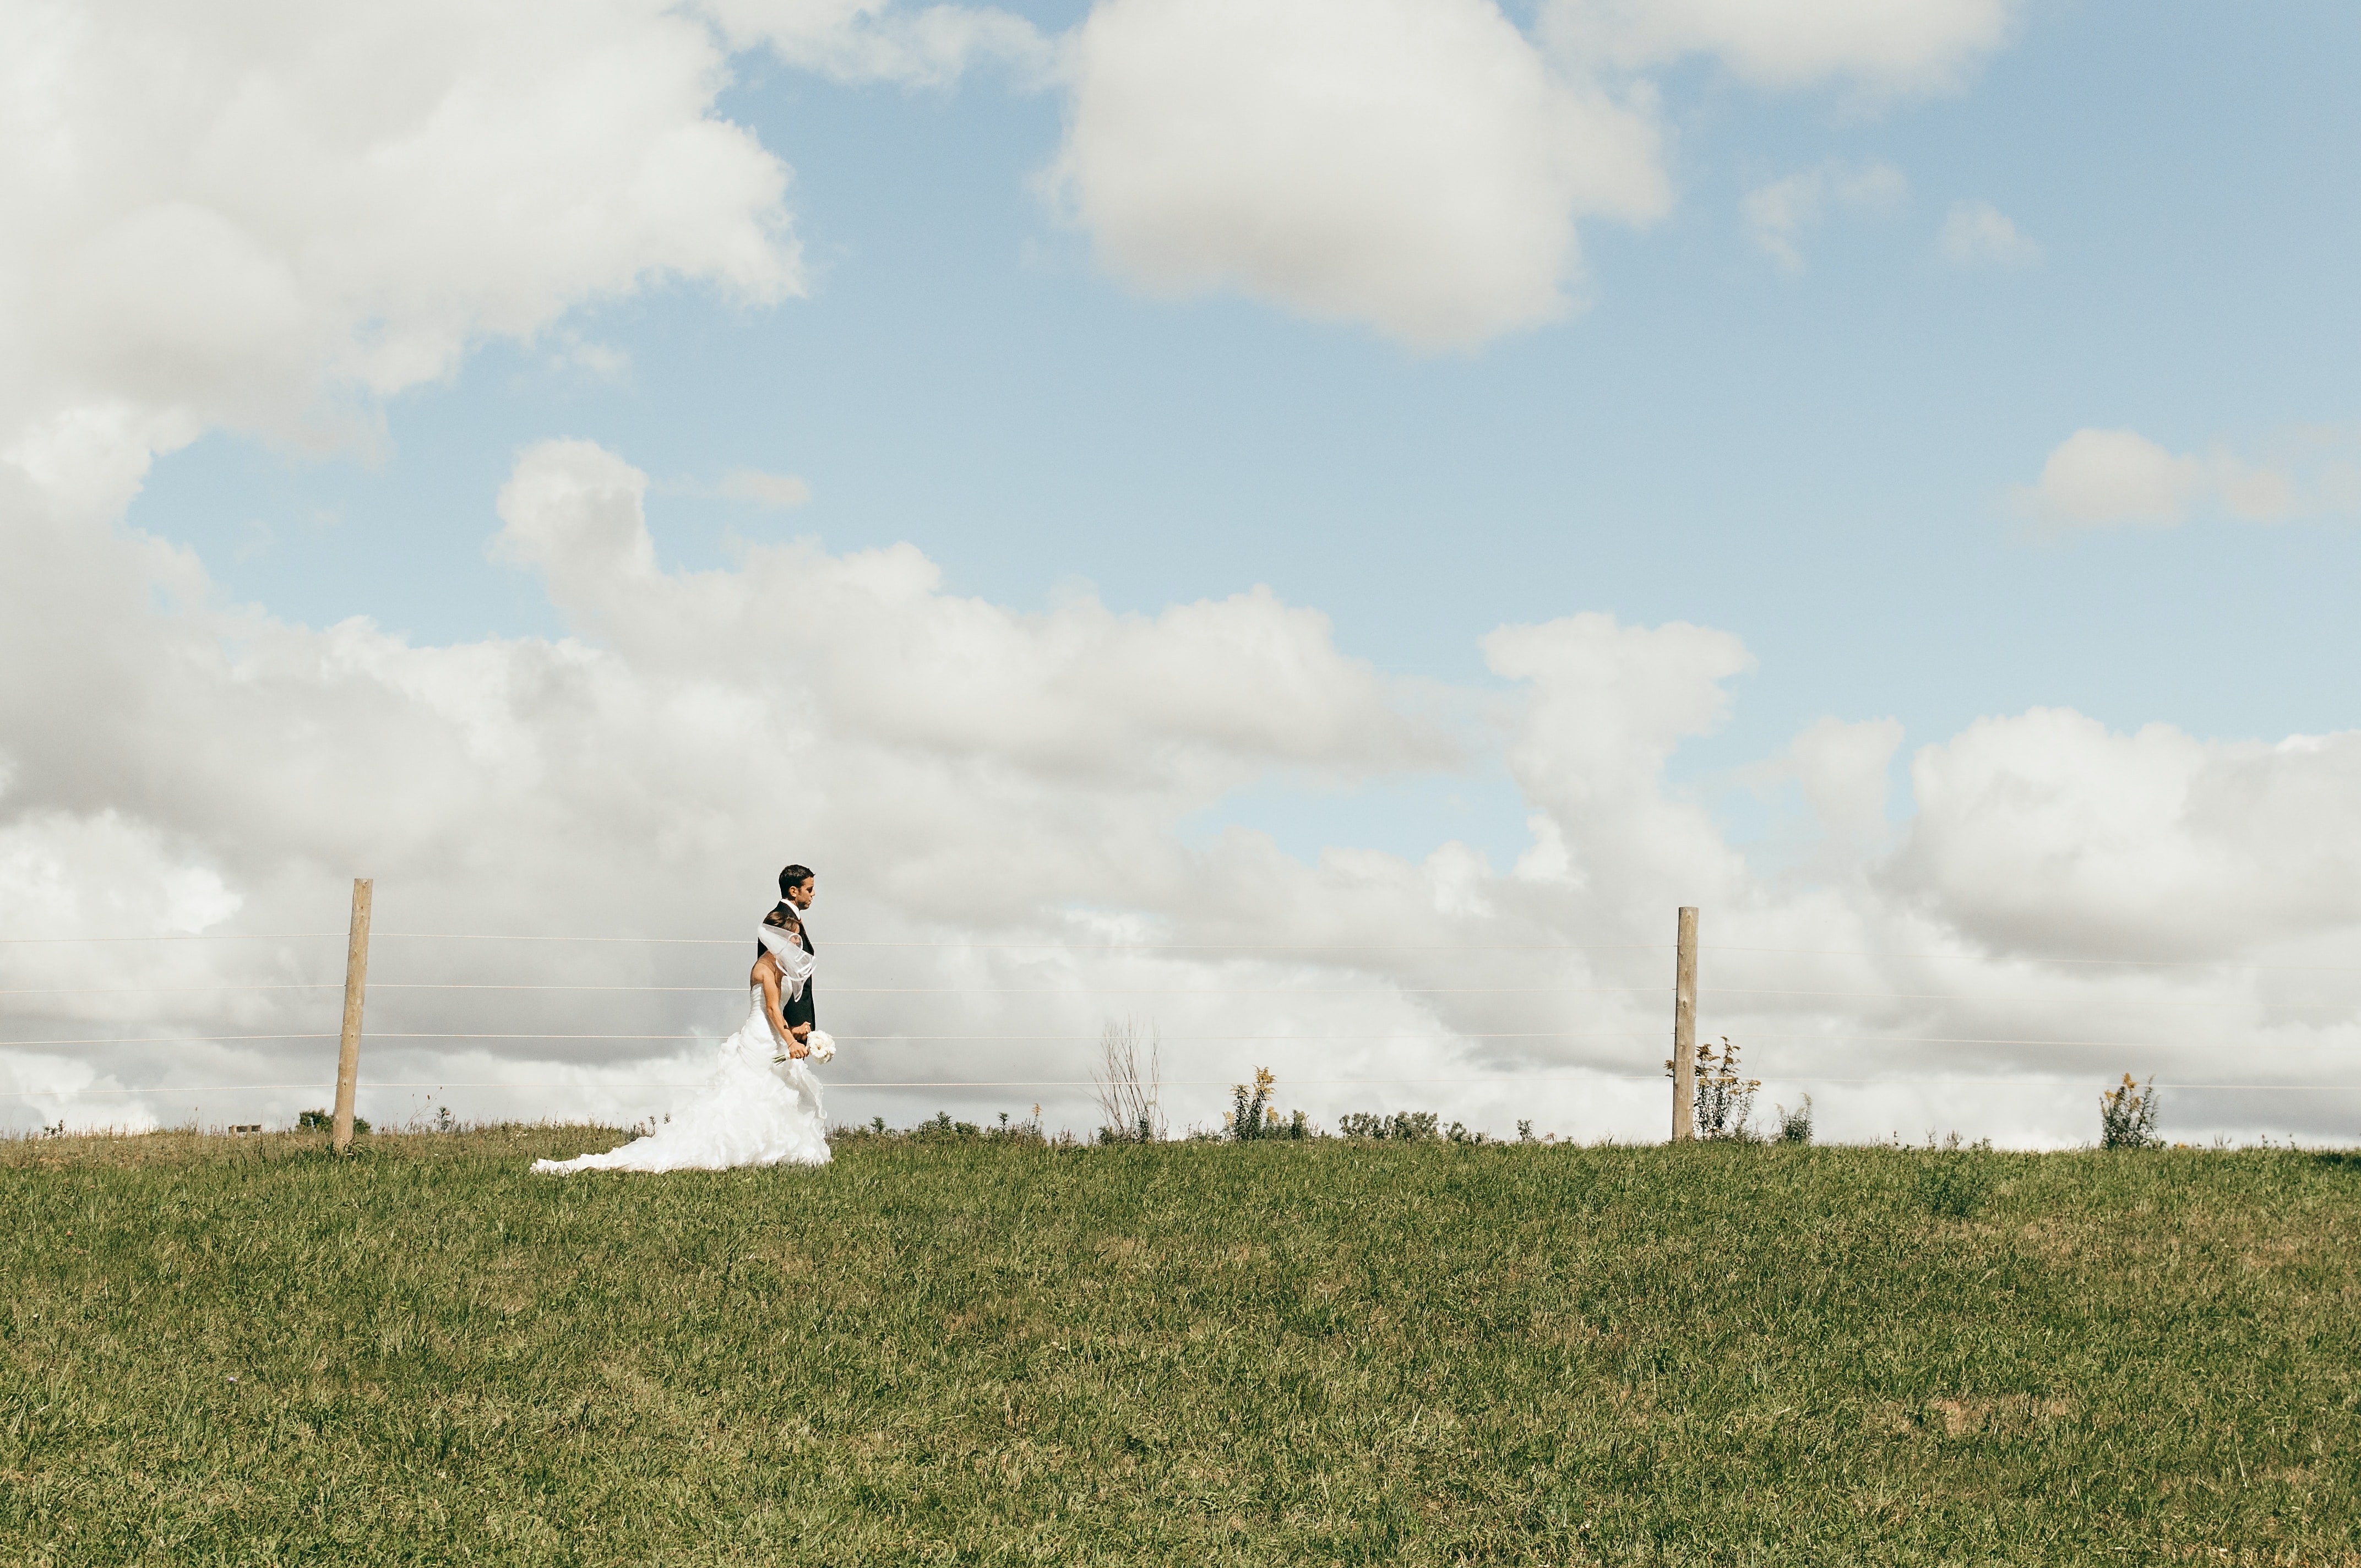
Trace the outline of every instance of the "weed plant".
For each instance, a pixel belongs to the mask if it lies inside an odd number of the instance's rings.
[[[1694,1054],[1692,1114],[1695,1135],[1700,1139],[1752,1143],[1759,1140],[1752,1123],[1753,1104],[1762,1081],[1739,1077],[1741,1047],[1723,1036],[1719,1055],[1709,1042],[1698,1043]],[[1668,1058],[1664,1064],[1667,1078],[1674,1075],[1675,1062]],[[1806,1108],[1804,1125],[1808,1142],[1809,1117]]]
[[[2117,1087],[2102,1094],[2102,1147],[2108,1149],[2138,1149],[2158,1146],[2161,1141],[2155,1131],[2159,1108],[2152,1079],[2143,1087],[2126,1072]]]
[[[1806,1146],[1812,1143],[1814,1125],[1812,1096],[1805,1094],[1798,1108],[1791,1110],[1783,1104],[1774,1107],[1778,1127],[1776,1141],[1783,1145]]]
[[[1978,1212],[1995,1182],[1993,1162],[1985,1157],[1988,1148],[1981,1147],[1970,1151],[1948,1150],[1934,1155],[1922,1163],[1918,1181],[1919,1193],[1928,1211],[1937,1217],[1964,1219]]]
[[[1072,1147],[954,1121],[928,1134],[843,1137],[830,1168],[534,1178],[528,1160],[609,1146],[612,1130],[544,1127],[372,1135],[338,1161],[317,1135],[34,1139],[0,1146],[0,1561],[14,1564],[1616,1563],[2360,1563],[2361,1160],[2282,1150],[2116,1156],[1696,1144],[1648,1148],[1351,1139]],[[1932,1215],[1928,1171],[1966,1155],[1993,1178],[1971,1215]]]
[[[1298,1110],[1283,1120],[1271,1102],[1277,1079],[1268,1069],[1257,1069],[1253,1083],[1233,1086],[1234,1110],[1224,1114],[1224,1125],[1233,1140],[1241,1142],[1282,1139],[1300,1141],[1315,1135],[1304,1111]]]
[[[1740,1047],[1724,1036],[1719,1058],[1709,1045],[1699,1047],[1694,1094],[1694,1117],[1697,1137],[1751,1142],[1756,1137],[1752,1124],[1753,1102],[1762,1082],[1739,1077]]]
[[[1436,1113],[1399,1112],[1392,1113],[1350,1113],[1339,1117],[1338,1131],[1341,1138],[1418,1142],[1440,1140],[1444,1135]]]
[[[1161,1105],[1160,1044],[1153,1025],[1142,1025],[1137,1020],[1107,1020],[1101,1034],[1101,1061],[1092,1079],[1103,1120],[1096,1135],[1102,1144],[1127,1142],[1150,1143],[1163,1141],[1167,1129]]]

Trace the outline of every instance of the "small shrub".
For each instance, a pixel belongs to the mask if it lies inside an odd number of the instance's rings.
[[[331,1111],[315,1109],[301,1112],[294,1129],[299,1132],[314,1131],[333,1133],[335,1117]],[[353,1128],[356,1135],[370,1132],[370,1125],[367,1119],[355,1115]]]
[[[1399,1112],[1391,1114],[1357,1113],[1348,1113],[1339,1119],[1339,1135],[1346,1137],[1397,1141],[1433,1141],[1444,1136],[1435,1113]]]
[[[1234,1108],[1224,1118],[1234,1140],[1253,1141],[1264,1137],[1267,1118],[1275,1119],[1276,1113],[1268,1102],[1275,1085],[1275,1076],[1268,1069],[1257,1067],[1251,1085],[1242,1084],[1234,1085]]]
[[[1777,1142],[1786,1145],[1809,1146],[1813,1137],[1813,1109],[1811,1097],[1806,1093],[1799,1109],[1790,1111],[1783,1105],[1775,1106],[1778,1124]]]
[[[874,1116],[868,1124],[840,1124],[829,1134],[831,1143],[851,1140],[862,1140],[893,1136],[886,1127],[883,1116]]]
[[[2102,1094],[2102,1147],[2109,1149],[2135,1149],[2159,1146],[2161,1142],[2156,1132],[2158,1104],[2151,1079],[2141,1086],[2126,1072],[2118,1087]]]
[[[1274,1139],[1302,1140],[1314,1135],[1305,1113],[1298,1110],[1283,1120],[1271,1101],[1276,1080],[1268,1069],[1257,1068],[1252,1085],[1234,1085],[1234,1108],[1224,1114],[1224,1124],[1234,1141]]]
[[[1948,1152],[1935,1157],[1920,1170],[1919,1196],[1928,1210],[1938,1217],[1969,1218],[1981,1207],[1993,1182],[1990,1165],[1978,1152]]]
[[[998,1127],[985,1130],[983,1136],[997,1141],[1008,1141],[1035,1146],[1047,1146],[1050,1141],[1042,1124],[1040,1104],[1033,1105],[1030,1117],[1023,1121],[1012,1121],[1009,1112],[998,1113]]]
[[[1697,1138],[1751,1143],[1758,1140],[1752,1125],[1752,1109],[1761,1081],[1738,1077],[1740,1049],[1724,1035],[1719,1058],[1710,1044],[1700,1044],[1696,1050],[1692,1110],[1694,1129]],[[1668,1058],[1664,1064],[1667,1076],[1672,1076],[1675,1062]]]
[[[1151,1115],[1143,1114],[1135,1126],[1125,1128],[1103,1125],[1096,1130],[1096,1141],[1104,1146],[1135,1143],[1145,1144],[1159,1141]]]
[[[1529,1119],[1521,1119],[1516,1123],[1519,1143],[1531,1143],[1535,1141],[1532,1132],[1533,1123]]]

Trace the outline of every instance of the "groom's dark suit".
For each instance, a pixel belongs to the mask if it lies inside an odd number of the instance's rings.
[[[807,981],[800,996],[789,1001],[783,1001],[782,1016],[790,1029],[802,1025],[817,1025],[813,992],[817,975]],[[807,927],[798,916],[799,944],[807,954],[815,951]]]

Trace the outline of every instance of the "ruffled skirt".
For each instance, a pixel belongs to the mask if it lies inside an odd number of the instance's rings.
[[[609,1151],[563,1161],[537,1160],[531,1168],[538,1174],[565,1174],[591,1170],[661,1171],[795,1164],[821,1165],[830,1160],[819,1084],[802,1060],[772,1061],[775,1043],[758,1001],[747,1023],[721,1045],[721,1070],[653,1133]]]

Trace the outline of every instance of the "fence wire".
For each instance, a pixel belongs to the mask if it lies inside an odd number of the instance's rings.
[[[1635,1029],[1436,1029],[1431,1032],[1157,1032],[1168,1045],[1432,1047],[1625,1041],[1644,1059],[1669,1043],[1671,983],[1559,984],[1420,985],[1366,981],[1349,984],[825,985],[830,999],[1411,999],[1657,998],[1666,1004],[1664,1026]],[[1358,956],[1652,956],[1670,969],[1671,943],[1557,942],[1437,943],[829,940],[826,949],[905,959],[922,955],[1044,954],[1082,962],[1116,959],[1335,963]],[[2337,975],[2361,973],[2361,966],[2145,958],[2020,957],[1705,943],[1700,954],[1788,960],[1838,959],[1896,963],[2011,962],[2097,974]],[[2135,1057],[2222,1050],[2235,1042],[2003,1033],[1912,1034],[1842,1029],[1800,1032],[1738,1032],[1742,1047],[1806,1044],[1818,1048],[1962,1047],[2113,1052]],[[1749,1003],[1861,1004],[1793,1008],[1805,1016],[1839,1018],[1870,1008],[1935,1003],[2023,1014],[2034,1002],[1985,992],[1700,985],[1700,1003],[1750,1017]],[[614,999],[742,995],[746,986],[401,978],[369,982],[369,997],[575,994]],[[1310,1087],[1491,1084],[1517,1088],[1663,1080],[1662,1071],[1629,1072],[1559,1062],[1436,1075],[1289,1076],[1287,1082]],[[193,1045],[281,1045],[336,1040],[337,1030],[185,1033],[159,1019],[147,1034],[0,1037],[0,1053]],[[45,985],[0,987],[0,999],[278,997],[343,991],[339,979],[152,985]],[[693,1045],[711,1031],[609,1032],[366,1028],[365,1042],[468,1042],[506,1046]],[[375,943],[482,943],[695,948],[751,947],[749,937],[372,931]],[[1776,1073],[1779,1083],[1957,1090],[2008,1086],[2089,1091],[2082,1076],[1956,1073],[1939,1078],[1918,1069],[1877,1076]],[[607,1096],[699,1087],[699,1080],[641,1080],[437,1081],[361,1079],[363,1091],[507,1091]],[[10,1101],[204,1096],[328,1090],[327,1082],[29,1087],[0,1094]],[[343,941],[345,931],[0,937],[0,947],[57,950],[74,945]],[[1089,1047],[1095,1034],[1044,1031],[840,1033],[840,1042],[883,1046]],[[1094,1090],[1099,1079],[987,1077],[830,1080],[831,1091]],[[2356,1013],[2356,1002],[2165,996],[2107,1000],[2116,1009],[2237,1009],[2282,1015]],[[2309,1076],[2274,1082],[2165,1080],[2155,1087],[2179,1091],[2356,1093],[2361,1086]],[[1227,1077],[1160,1079],[1170,1088],[1229,1087]],[[0,1032],[37,1020],[0,1002]]]

